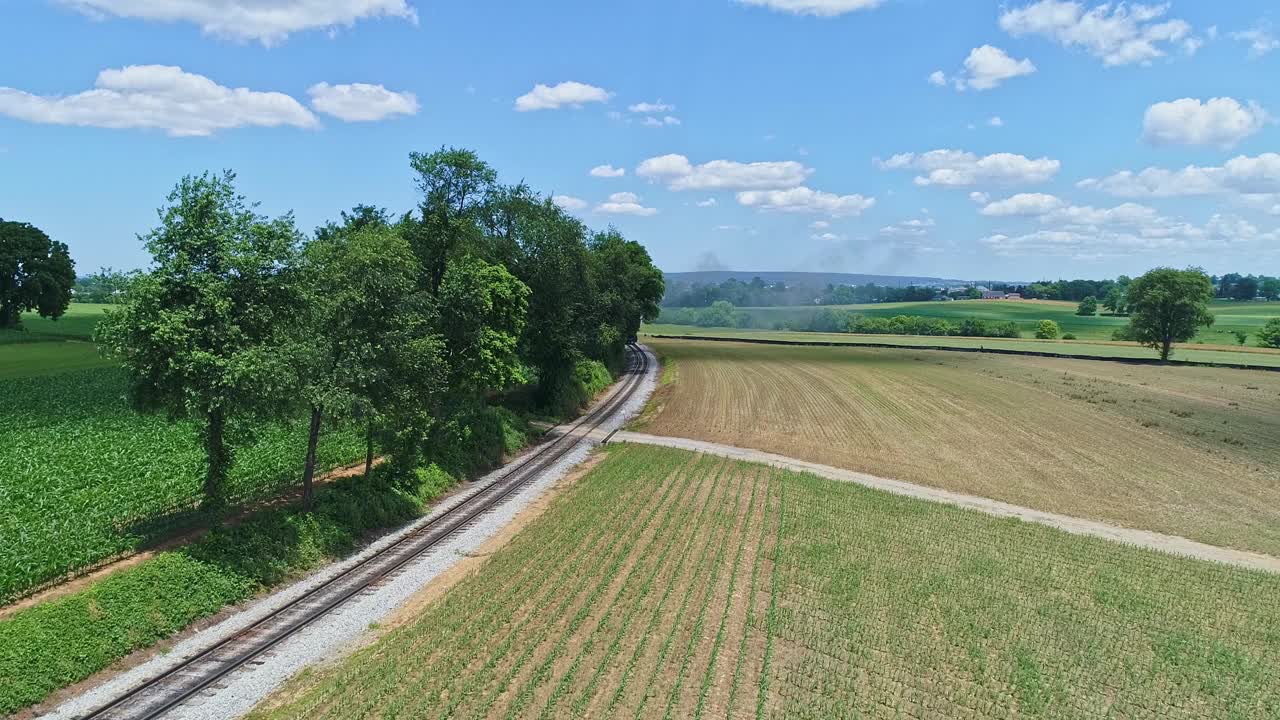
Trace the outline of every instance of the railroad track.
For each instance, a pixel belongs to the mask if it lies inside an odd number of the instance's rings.
[[[461,502],[385,547],[236,633],[214,643],[93,710],[77,717],[98,720],[122,718],[145,720],[157,718],[208,689],[218,687],[218,682],[243,666],[266,662],[263,656],[280,643],[309,626],[349,600],[393,578],[413,560],[472,525],[476,520],[524,487],[571,450],[623,407],[639,386],[649,366],[649,356],[637,346],[630,346],[628,368],[623,381],[593,410],[577,420],[555,438]]]

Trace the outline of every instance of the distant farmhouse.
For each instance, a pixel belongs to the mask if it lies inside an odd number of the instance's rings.
[[[982,292],[982,299],[987,300],[1006,299],[1006,293],[1000,291],[990,290],[986,290]]]

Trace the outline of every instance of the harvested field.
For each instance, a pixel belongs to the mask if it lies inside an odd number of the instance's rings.
[[[650,343],[674,366],[673,381],[659,390],[641,424],[644,432],[706,440],[760,450],[1049,511],[1182,536],[1212,544],[1280,555],[1280,375],[1265,372],[1201,368],[1151,367],[1046,358],[970,355],[902,349],[788,347],[668,340]]]
[[[1280,624],[1280,577],[1183,559],[761,466],[661,448],[626,446],[609,450],[607,458],[508,545],[409,623],[339,663],[303,674],[256,712],[255,717],[871,717],[898,718],[1129,717],[1142,718],[1273,717],[1280,708]]]

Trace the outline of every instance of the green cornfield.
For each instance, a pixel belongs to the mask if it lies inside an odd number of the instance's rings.
[[[3,378],[3,401],[0,405],[0,580],[0,602],[6,602],[36,586],[131,549],[192,520],[202,486],[204,460],[195,424],[132,412],[125,400],[126,380],[123,371],[113,366]],[[247,502],[275,495],[299,480],[306,439],[305,422],[254,427],[237,455],[228,490],[233,502]],[[318,449],[321,467],[332,467],[363,458],[364,446],[358,432],[326,432]],[[25,351],[72,344],[36,343],[21,347]]]

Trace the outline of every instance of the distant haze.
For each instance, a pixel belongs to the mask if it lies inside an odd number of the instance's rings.
[[[745,283],[757,277],[768,283],[783,282],[790,286],[804,286],[823,287],[829,284],[842,285],[859,285],[872,284],[891,287],[905,287],[911,285],[945,285],[995,281],[994,279],[972,280],[919,276],[879,275],[871,274],[779,271],[751,271],[705,270],[688,272],[667,272],[663,274],[668,280],[691,283],[717,284],[730,279],[736,279]],[[1017,281],[1000,281],[1005,282],[1021,282]]]

